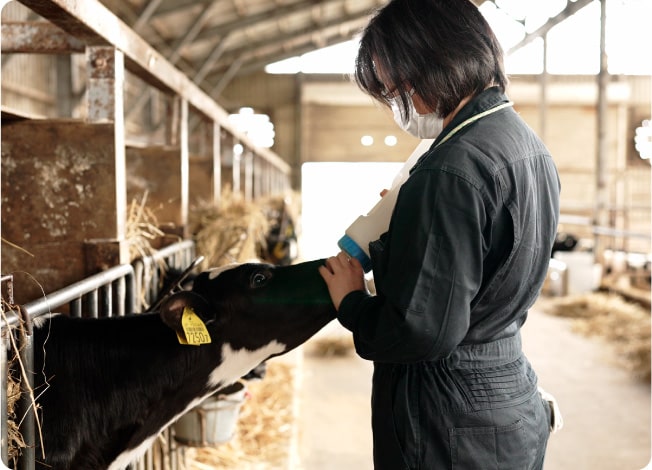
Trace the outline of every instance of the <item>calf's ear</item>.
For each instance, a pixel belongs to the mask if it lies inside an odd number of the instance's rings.
[[[212,317],[209,303],[201,296],[190,291],[182,291],[169,296],[162,304],[159,313],[164,323],[174,330],[178,331],[182,330],[182,325],[181,320],[185,308],[191,308],[197,316],[205,322]]]

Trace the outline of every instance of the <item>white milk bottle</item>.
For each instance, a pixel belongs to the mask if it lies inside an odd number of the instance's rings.
[[[345,235],[341,237],[338,243],[339,248],[350,256],[356,258],[362,264],[365,274],[372,269],[369,251],[369,243],[379,238],[382,233],[386,232],[389,226],[389,222],[397,197],[400,187],[409,176],[409,172],[421,155],[427,151],[435,139],[424,139],[414,150],[394,179],[389,189],[385,194],[367,214],[358,217],[345,231]]]

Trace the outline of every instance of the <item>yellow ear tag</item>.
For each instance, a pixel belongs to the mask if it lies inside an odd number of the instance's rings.
[[[181,319],[181,323],[183,330],[183,335],[179,332],[176,333],[180,344],[198,345],[211,343],[211,339],[206,327],[200,318],[195,313],[191,307],[185,307]]]

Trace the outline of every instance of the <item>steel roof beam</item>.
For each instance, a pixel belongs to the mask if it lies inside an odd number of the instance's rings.
[[[277,21],[291,14],[308,10],[316,6],[320,6],[335,3],[342,3],[342,0],[304,0],[285,6],[275,8],[241,18],[241,20],[233,21],[223,25],[207,28],[200,33],[197,37],[198,40],[210,39],[219,36],[225,36],[227,33],[266,22],[270,22]]]
[[[543,25],[533,32],[528,34],[518,43],[507,51],[507,56],[530,43],[539,37],[543,37],[555,26],[570,17],[589,4],[593,2],[593,0],[578,0],[574,2],[567,1],[566,7],[558,14],[550,19]]]
[[[231,51],[221,62],[227,64],[227,67],[222,66],[215,69],[213,76],[221,75],[231,62],[244,56],[245,62],[237,75],[241,75],[243,70],[249,71],[252,65],[257,64],[261,68],[270,63],[313,51],[317,48],[340,43],[355,37],[366,20],[367,15],[355,14],[347,16],[345,21],[336,21],[330,22],[321,29],[306,28],[296,33],[289,33],[271,41],[259,41],[251,47],[245,47]],[[348,33],[344,34],[338,33],[329,33],[336,25],[349,23]],[[316,46],[314,36],[326,37],[325,41]],[[275,48],[279,52],[264,53],[263,50]],[[289,42],[293,43],[293,47],[284,47]]]
[[[158,17],[178,12],[199,5],[212,3],[216,0],[163,0],[160,4],[156,11],[151,17]]]

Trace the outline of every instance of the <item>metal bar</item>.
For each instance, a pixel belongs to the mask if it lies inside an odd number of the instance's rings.
[[[213,191],[212,200],[215,204],[219,204],[221,196],[221,128],[219,123],[214,121],[213,126],[212,138],[213,138],[212,154],[213,166]]]
[[[2,53],[27,53],[50,54],[63,54],[82,53],[86,50],[83,42],[62,30],[50,22],[42,21],[36,21],[34,22],[3,22],[1,26],[1,33]]]
[[[127,296],[126,282],[125,278],[121,278],[113,282],[115,290],[116,307],[116,311],[114,312],[116,316],[125,316],[127,308],[126,302]]]
[[[291,14],[310,10],[316,6],[325,6],[329,4],[340,3],[340,0],[305,0],[281,6],[277,4],[271,8],[255,14],[249,14],[238,21],[230,21],[224,24],[210,28],[205,28],[197,38],[198,41],[217,37],[221,37],[233,31],[240,31],[247,27],[253,26],[262,22],[272,22],[285,17]],[[370,10],[366,10],[366,17],[370,14]]]
[[[131,314],[137,312],[137,308],[136,285],[134,271],[133,270],[124,277],[125,287],[125,310],[124,314]]]
[[[598,94],[596,107],[597,115],[596,157],[595,170],[595,205],[593,215],[593,222],[595,226],[608,225],[608,215],[605,210],[608,203],[607,172],[607,115],[608,111],[607,92],[609,77],[606,49],[606,6],[607,0],[601,0],[600,5],[601,10],[600,21],[600,39],[599,62],[600,66],[597,78]],[[599,233],[594,230],[594,253],[597,262],[598,253],[601,252]]]
[[[28,86],[25,86],[18,83],[13,83],[4,81],[2,85],[3,90],[20,94],[24,97],[28,98],[44,103],[51,104],[55,104],[55,98],[51,94],[36,90]]]
[[[98,291],[94,289],[86,294],[86,308],[84,312],[83,311],[83,316],[93,318],[98,318]]]
[[[174,444],[173,434],[172,427],[169,427],[166,437],[167,447],[168,445],[169,467],[170,470],[176,470],[176,462],[178,457],[177,454],[177,450]]]
[[[244,185],[245,197],[246,201],[253,201],[254,172],[254,158],[252,152],[247,152],[245,156],[244,161],[245,169],[244,167],[245,177]]]
[[[87,120],[91,122],[112,122],[114,134],[114,155],[116,179],[115,197],[116,213],[115,221],[117,237],[122,238],[126,231],[126,213],[127,203],[126,174],[126,163],[124,109],[124,85],[125,81],[124,54],[120,51],[113,47],[89,47],[86,52],[88,75],[87,101],[88,115]]]
[[[153,278],[155,274],[156,270],[153,270],[151,260],[147,259],[148,262],[145,266],[145,277],[142,279],[144,280],[143,299],[148,306],[153,302],[154,290],[151,286],[156,283]]]
[[[561,214],[559,224],[583,226],[590,227],[593,234],[615,237],[624,237],[650,240],[651,236],[650,233],[638,232],[614,229],[613,227],[593,225],[591,217],[568,215]]]
[[[192,254],[189,256],[194,257],[195,243],[191,240],[185,240],[169,245],[159,250],[151,256],[151,259],[155,261],[161,261],[170,256],[176,252],[183,251],[187,251]]]
[[[0,337],[0,410],[3,410],[0,414],[0,428],[1,432],[0,439],[0,459],[5,466],[8,466],[8,414],[4,410],[8,410],[7,406],[8,392],[8,373],[7,352],[9,348],[9,342],[7,336],[11,332],[8,328],[2,330]]]
[[[100,304],[99,315],[101,317],[108,317],[113,316],[113,301],[112,297],[113,295],[112,286],[112,282],[101,287],[99,293],[99,300]]]
[[[73,116],[74,103],[78,101],[73,88],[72,56],[68,55],[56,56],[56,107],[58,116],[69,117]]]
[[[232,191],[237,194],[241,192],[241,165],[242,155],[237,155],[233,154],[232,173]]]
[[[79,299],[75,299],[70,302],[70,312],[71,316],[77,318],[81,318],[83,309],[82,307],[82,303],[81,298]]]
[[[204,5],[200,14],[195,17],[191,23],[190,27],[186,33],[173,44],[173,51],[171,55],[166,58],[170,63],[175,64],[180,57],[181,59],[181,50],[195,39],[202,29],[206,22],[210,17],[210,12],[216,3],[209,3]]]
[[[193,82],[198,84],[201,83],[210,71],[213,65],[217,63],[217,62],[224,52],[226,48],[229,39],[229,35],[222,38],[219,43],[211,52],[201,66],[198,71],[193,77]]]
[[[122,276],[133,275],[133,267],[128,264],[113,267],[82,280],[49,294],[44,297],[24,305],[24,309],[32,319],[44,314],[50,313],[55,309],[70,302],[97,288]],[[15,314],[7,316],[7,322],[3,320],[1,327],[18,325],[18,318]]]
[[[218,82],[215,86],[211,88],[210,95],[216,97],[220,95],[221,91],[225,88],[241,67],[244,61],[244,56],[241,56],[231,63],[229,67],[226,71],[220,78]]]
[[[642,239],[650,240],[651,236],[649,233],[636,232],[625,230],[620,230],[609,227],[601,226],[592,226],[592,234],[599,235],[615,237],[622,237]]]
[[[141,259],[133,261],[134,271],[133,275],[134,279],[133,287],[134,285],[134,290],[132,294],[134,297],[134,304],[133,312],[138,313],[142,312],[142,307],[144,296],[144,278],[145,270],[144,261]]]
[[[17,463],[17,470],[33,470],[35,467],[35,418],[31,392],[34,383],[32,371],[34,370],[33,343],[33,337],[30,331],[25,331],[21,328],[18,342],[19,356],[24,369],[27,373],[27,377],[21,377],[20,386],[21,395],[17,403],[16,414],[19,423],[21,421],[20,430],[21,435],[26,446],[20,450],[22,450]]]
[[[188,212],[189,198],[189,131],[188,127],[189,107],[187,100],[182,99],[180,104],[179,129],[180,170],[180,212],[179,216],[182,227],[186,227],[188,223],[189,211]]]
[[[166,15],[175,13],[181,10],[193,7],[199,4],[211,2],[215,0],[165,0],[158,8],[154,16],[154,18],[161,15]]]
[[[144,8],[139,15],[138,18],[132,27],[134,31],[139,31],[149,20],[155,12],[161,3],[162,0],[151,0]]]
[[[547,33],[552,28],[567,18],[573,15],[589,4],[593,2],[593,0],[579,0],[572,2],[567,2],[567,7],[554,17],[550,18],[546,23],[533,32],[528,34],[518,43],[509,49],[506,54],[507,56]]]
[[[123,113],[124,61],[123,54],[113,47],[88,47],[87,51],[88,85],[88,118],[91,122],[114,121],[118,119],[122,119]]]

